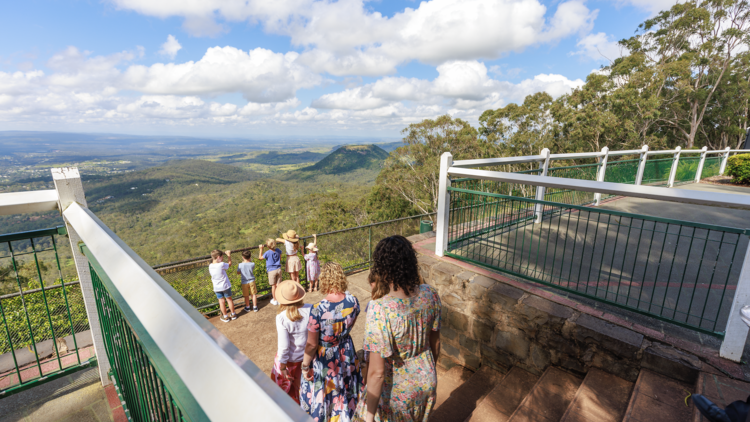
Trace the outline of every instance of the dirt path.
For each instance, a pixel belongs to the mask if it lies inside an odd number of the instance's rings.
[[[277,336],[275,322],[275,318],[278,313],[278,307],[270,305],[270,297],[258,301],[259,312],[242,312],[243,301],[235,301],[235,307],[240,310],[237,320],[226,323],[221,322],[218,316],[212,317],[209,321],[215,326],[264,372],[270,376],[274,358],[277,350]],[[361,312],[352,331],[352,337],[357,350],[362,348],[364,334],[365,316],[364,310],[370,299],[370,289],[367,280],[370,271],[365,271],[348,277],[349,283],[348,291],[360,300]],[[305,303],[314,304],[321,300],[324,296],[317,292],[306,294]]]

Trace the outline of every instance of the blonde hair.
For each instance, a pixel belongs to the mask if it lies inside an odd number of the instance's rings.
[[[338,293],[344,293],[348,287],[348,282],[341,265],[333,261],[324,263],[321,267],[319,278],[320,288],[321,293],[325,294]]]
[[[280,313],[286,311],[286,315],[289,320],[293,322],[299,321],[299,320],[303,319],[302,315],[299,313],[299,309],[304,305],[303,300],[289,304],[284,305],[280,305]]]
[[[273,249],[275,248],[276,244],[275,240],[271,238],[268,238],[266,241],[266,247],[272,250]]]
[[[210,256],[211,254],[212,259],[216,259],[220,257],[222,257],[226,254],[223,251],[216,249],[212,251],[211,250]]]

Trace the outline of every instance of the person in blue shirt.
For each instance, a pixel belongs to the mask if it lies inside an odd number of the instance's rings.
[[[275,305],[279,304],[276,298],[276,285],[282,281],[281,262],[281,250],[276,247],[276,242],[274,239],[268,238],[265,245],[259,245],[259,255],[258,259],[264,259],[266,262],[266,269],[268,273],[268,282],[272,289],[272,297],[271,304]],[[268,247],[268,250],[264,252],[264,247]]]
[[[253,309],[254,313],[258,311],[257,304],[257,288],[255,282],[255,276],[254,274],[255,264],[252,260],[252,253],[250,250],[242,251],[243,262],[238,265],[237,274],[240,274],[242,291],[245,302],[245,306],[244,308],[245,312],[249,312],[251,310],[250,305],[250,295],[252,295]]]

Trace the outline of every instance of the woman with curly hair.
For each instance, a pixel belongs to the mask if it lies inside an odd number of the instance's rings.
[[[422,284],[418,269],[416,254],[410,242],[402,236],[396,235],[380,241],[374,250],[369,278],[374,285],[366,319],[364,349],[369,352],[369,360],[366,393],[358,405],[356,420],[388,422],[427,421],[435,403],[437,382],[435,366],[440,350],[440,324],[441,302],[435,289],[426,284]]]
[[[347,291],[348,283],[342,267],[338,263],[329,262],[322,265],[319,276],[320,290],[326,296],[311,309],[308,326],[308,338],[302,365],[303,381],[300,386],[300,405],[317,422],[333,421],[340,422],[348,422],[352,420],[362,389],[362,380],[359,363],[350,333],[360,312],[359,301]]]

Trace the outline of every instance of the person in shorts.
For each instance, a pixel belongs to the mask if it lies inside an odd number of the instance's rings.
[[[266,269],[268,273],[268,282],[272,289],[272,297],[271,304],[275,305],[279,304],[276,298],[276,285],[282,281],[281,262],[281,250],[276,247],[276,243],[274,239],[268,238],[265,245],[259,245],[259,255],[258,259],[262,259],[266,261]],[[264,247],[268,247],[268,250],[264,252]]]
[[[252,253],[249,249],[242,253],[243,262],[238,265],[237,273],[240,274],[242,290],[245,303],[244,311],[248,312],[251,310],[250,305],[250,295],[252,295],[253,309],[254,313],[258,311],[257,304],[257,288],[255,282],[255,278],[254,274],[255,264],[252,260]]]
[[[212,261],[209,265],[209,273],[210,273],[214,291],[218,300],[222,315],[220,319],[223,322],[228,322],[237,318],[234,308],[230,281],[227,274],[227,270],[231,265],[232,261],[230,251],[212,250],[211,255]],[[228,258],[228,263],[223,262],[225,254]],[[231,313],[227,315],[227,306]]]

